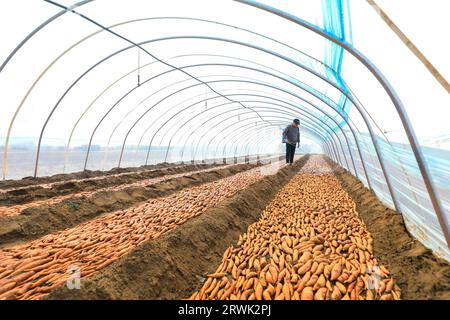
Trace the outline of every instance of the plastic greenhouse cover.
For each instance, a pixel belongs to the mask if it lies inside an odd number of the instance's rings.
[[[91,19],[93,23],[50,2],[17,0],[5,3],[0,14],[0,28],[15,31],[2,33],[0,52],[0,158],[3,178],[12,179],[91,169],[107,169],[118,166],[134,166],[164,161],[199,160],[281,152],[280,130],[295,117],[301,117],[305,152],[329,152],[366,185],[371,187],[383,202],[394,209],[393,195],[410,231],[437,254],[450,260],[450,252],[402,123],[392,102],[384,89],[366,67],[341,47],[298,25],[267,12],[233,1],[105,1],[55,1]],[[448,221],[450,213],[450,129],[447,123],[450,115],[448,92],[443,88],[365,0],[259,1],[311,23],[336,38],[351,44],[366,56],[385,75],[404,105],[421,146]],[[450,72],[446,57],[450,54],[441,41],[450,24],[444,15],[450,10],[449,1],[395,0],[376,0],[381,7],[448,80]],[[361,105],[378,142],[393,189],[391,194],[365,121],[348,97],[354,97]],[[114,34],[100,28],[98,24],[108,27]]]

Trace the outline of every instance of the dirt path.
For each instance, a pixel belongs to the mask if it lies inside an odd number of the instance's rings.
[[[96,192],[89,197],[70,198],[56,204],[46,205],[25,209],[22,214],[8,217],[0,217],[0,248],[34,239],[49,233],[72,227],[101,215],[117,210],[125,209],[146,200],[167,195],[187,187],[193,186],[223,178],[255,167],[256,165],[241,164],[220,169],[208,169],[203,172],[179,174],[174,177],[157,178],[158,184],[155,179],[152,184],[148,180],[149,185],[142,184],[138,186],[130,187],[115,191]]]
[[[199,290],[192,294],[191,299],[274,300],[370,300],[376,299],[391,300],[400,298],[400,290],[386,267],[378,263],[373,251],[373,238],[358,215],[355,204],[339,184],[330,167],[321,156],[313,156],[303,168],[277,195],[265,209],[260,220],[249,226],[247,232],[241,235],[238,242],[226,250],[219,266],[207,278]]]
[[[344,188],[349,194],[357,205],[357,209],[361,217],[374,237],[374,251],[379,260],[388,266],[401,289],[403,299],[450,299],[450,264],[434,256],[432,252],[411,236],[406,229],[401,215],[383,205],[374,194],[364,187],[362,183],[353,176],[329,160],[329,163],[333,165],[335,174]]]
[[[150,239],[154,239],[192,218],[201,214],[218,203],[264,178],[263,168],[255,168],[213,182],[183,190],[163,198],[153,199],[133,207],[115,212],[87,222],[70,229],[48,235],[25,244],[5,249],[0,252],[0,299],[37,299],[44,296],[65,282],[70,276],[69,271],[75,268],[81,272],[81,277],[84,278],[104,268],[127,253],[140,244]]]
[[[200,285],[205,274],[209,272],[212,266],[218,263],[224,250],[238,239],[239,234],[245,231],[248,225],[257,220],[265,206],[282,186],[299,170],[309,156],[305,156],[292,166],[284,167],[275,174],[269,175],[202,214],[158,238],[144,243],[125,256],[90,278],[81,281],[81,290],[70,290],[65,286],[57,289],[49,295],[47,299],[177,299],[188,296],[192,291]]]

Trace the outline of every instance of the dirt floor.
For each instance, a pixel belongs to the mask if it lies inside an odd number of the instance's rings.
[[[450,265],[441,259],[434,256],[432,252],[411,236],[406,229],[402,216],[396,212],[384,206],[372,192],[365,188],[363,184],[352,175],[329,160],[333,167],[335,173],[341,184],[357,205],[357,210],[373,236],[374,242],[374,252],[376,256],[383,264],[387,265],[392,275],[401,289],[402,299],[410,300],[417,299],[450,299]]]
[[[69,199],[57,204],[51,205],[46,205],[25,209],[20,215],[7,217],[0,217],[0,248],[6,247],[37,238],[46,234],[56,231],[72,227],[83,222],[94,218],[102,214],[130,207],[148,199],[155,198],[168,195],[181,189],[220,179],[256,167],[256,164],[241,164],[211,171],[197,173],[187,176],[171,179],[145,187],[131,187],[118,191],[99,192],[88,198],[82,197]]]
[[[174,166],[160,169],[156,169],[134,172],[124,175],[104,175],[101,180],[97,178],[89,180],[70,181],[58,183],[46,188],[36,185],[0,193],[0,206],[9,206],[47,199],[54,197],[66,195],[81,192],[93,191],[98,189],[132,183],[146,179],[167,175],[199,170],[216,167],[219,165],[209,164],[200,164],[198,165],[192,165]]]
[[[246,231],[249,225],[259,219],[261,212],[282,186],[286,184],[298,171],[307,160],[309,156],[304,156],[292,166],[284,167],[276,175],[268,176],[231,198],[226,200],[198,217],[192,219],[168,233],[154,240],[147,241],[119,260],[87,279],[81,280],[81,290],[70,290],[65,287],[58,288],[46,298],[51,299],[180,299],[189,297],[192,293],[200,287],[206,274],[211,272],[220,261],[223,252],[228,246],[236,241],[241,233]]]
[[[213,272],[226,248],[237,241],[240,234],[246,231],[249,225],[259,219],[261,212],[279,190],[284,185],[294,176],[309,157],[305,156],[292,167],[284,167],[277,175],[266,177],[201,215],[190,220],[157,239],[145,242],[117,261],[90,277],[81,281],[81,290],[69,290],[65,286],[57,289],[49,295],[46,299],[180,299],[189,297],[193,292],[199,289],[207,274]],[[357,204],[357,210],[373,237],[374,253],[380,263],[387,266],[401,290],[401,298],[406,300],[423,299],[450,299],[450,265],[437,257],[407,232],[401,215],[383,205],[361,182],[348,172],[330,161],[336,175],[344,189]],[[121,208],[129,207],[150,197],[159,197],[193,185],[215,180],[233,173],[226,174],[228,167],[188,178],[184,177],[146,188],[132,188],[108,194],[99,195],[88,201],[81,199],[65,202],[54,206],[35,208],[28,223],[5,231],[0,219],[0,243],[4,238],[8,244],[37,237],[40,232],[47,233],[51,231],[69,227],[107,212]],[[217,172],[224,171],[223,175]]]

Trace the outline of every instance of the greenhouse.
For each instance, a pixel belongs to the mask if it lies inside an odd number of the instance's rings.
[[[444,40],[450,28],[448,0],[433,0],[428,7],[418,0],[216,0],[116,1],[99,0],[6,1],[1,9],[0,91],[0,300],[56,299],[341,300],[450,299],[450,147],[449,48]]]

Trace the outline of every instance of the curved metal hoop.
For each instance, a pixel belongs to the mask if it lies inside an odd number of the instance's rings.
[[[401,100],[389,82],[382,73],[369,59],[350,44],[338,39],[314,25],[304,20],[290,14],[266,5],[257,2],[252,0],[233,0],[248,5],[249,5],[276,15],[292,22],[309,30],[322,37],[331,41],[347,51],[361,62],[375,77],[382,86],[389,96],[395,107],[404,128],[415,157],[425,185],[445,238],[447,243],[447,247],[450,248],[450,228],[441,202],[420,145],[408,115]],[[399,209],[396,203],[396,209]]]

